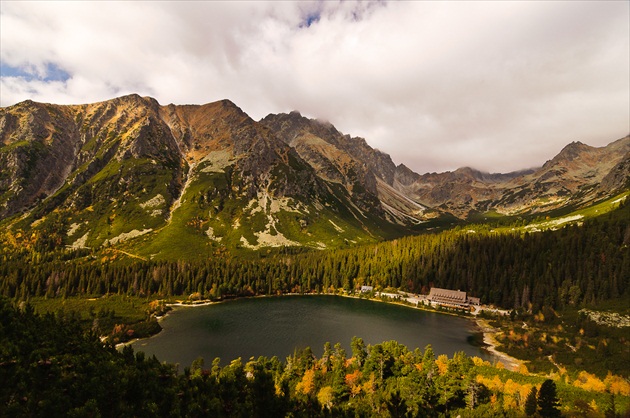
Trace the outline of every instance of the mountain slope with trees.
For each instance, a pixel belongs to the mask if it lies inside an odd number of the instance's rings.
[[[49,296],[115,293],[167,296],[189,294],[199,290],[203,296],[215,297],[292,292],[325,291],[329,289],[352,290],[366,284],[381,288],[389,287],[417,293],[427,293],[431,286],[463,290],[482,298],[482,302],[508,308],[541,310],[543,306],[556,309],[566,306],[594,306],[603,301],[627,297],[630,277],[630,204],[622,203],[617,210],[585,222],[581,226],[570,225],[556,231],[525,233],[498,234],[490,230],[473,233],[466,229],[402,238],[382,243],[328,251],[292,251],[287,248],[271,254],[257,254],[250,258],[236,257],[229,254],[217,255],[201,262],[177,261],[144,261],[132,259],[114,250],[98,253],[85,249],[73,253],[62,250],[42,251],[28,236],[12,237],[14,243],[1,248],[0,293],[9,297]]]

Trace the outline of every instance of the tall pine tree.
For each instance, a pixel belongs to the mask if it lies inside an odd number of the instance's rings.
[[[560,404],[557,395],[556,386],[552,379],[547,379],[542,383],[538,396],[538,400],[539,412],[542,417],[561,417],[560,409],[558,407]]]
[[[537,409],[537,391],[536,387],[532,387],[526,399],[525,404],[525,412],[527,416],[532,416],[536,413]]]

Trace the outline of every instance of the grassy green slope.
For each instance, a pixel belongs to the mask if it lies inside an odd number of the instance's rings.
[[[547,230],[554,230],[569,224],[580,223],[584,221],[610,212],[619,207],[620,202],[625,201],[630,194],[630,190],[628,190],[589,206],[572,210],[566,210],[553,212],[527,218],[523,217],[503,216],[495,212],[479,215],[471,223],[463,224],[463,226],[471,231],[479,231],[491,229],[497,233],[530,232],[535,232]]]
[[[146,258],[161,259],[197,259],[210,257],[218,251],[226,248],[237,252],[283,246],[299,246],[322,249],[362,243],[372,242],[399,234],[384,222],[377,223],[374,217],[365,217],[347,201],[341,190],[336,190],[333,185],[323,201],[303,201],[293,198],[277,198],[272,193],[258,192],[255,196],[247,197],[234,192],[236,179],[229,166],[223,171],[204,171],[202,164],[195,172],[180,200],[180,205],[173,210],[171,219],[163,226],[150,233],[124,244],[125,250]]]

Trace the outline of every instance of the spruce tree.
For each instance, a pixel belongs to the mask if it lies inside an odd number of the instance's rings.
[[[537,391],[536,387],[533,387],[530,391],[526,399],[525,404],[525,412],[527,416],[532,416],[536,413],[537,409]]]
[[[365,362],[367,355],[366,347],[364,342],[362,338],[357,338],[359,337],[354,336],[351,341],[352,354],[356,361],[359,369],[361,368]]]
[[[538,400],[539,412],[542,417],[560,417],[561,415],[559,408],[559,400],[557,396],[556,387],[555,383],[551,379],[547,379],[541,386],[540,390],[538,394]]]

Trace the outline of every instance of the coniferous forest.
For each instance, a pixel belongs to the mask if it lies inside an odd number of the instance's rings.
[[[470,232],[459,229],[440,233],[401,238],[393,241],[346,249],[301,252],[291,249],[273,253],[258,252],[246,258],[220,253],[202,262],[176,261],[151,262],[119,257],[120,253],[103,251],[95,255],[88,250],[68,251],[38,251],[39,242],[13,238],[15,246],[6,245],[0,255],[0,295],[21,300],[36,296],[63,297],[82,295],[120,294],[165,297],[198,293],[206,299],[284,293],[326,292],[337,289],[352,290],[363,285],[395,289],[416,293],[428,293],[430,287],[460,289],[481,298],[482,302],[508,309],[522,308],[536,312],[543,308],[560,309],[566,306],[596,306],[611,299],[627,299],[630,279],[630,204],[625,204],[614,212],[589,220],[580,226],[573,225],[554,231],[523,233]],[[49,241],[55,237],[52,231],[39,239]]]

